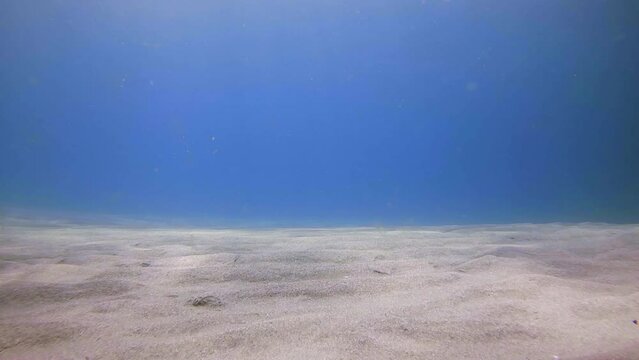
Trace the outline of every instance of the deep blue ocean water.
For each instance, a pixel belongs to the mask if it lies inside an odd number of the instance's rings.
[[[584,221],[639,222],[639,1],[555,0],[517,1],[493,0],[326,0],[218,0],[138,0],[9,0],[1,2],[0,21],[0,210],[8,215],[16,209],[26,210],[255,224],[310,225],[376,224],[403,225],[514,222]]]

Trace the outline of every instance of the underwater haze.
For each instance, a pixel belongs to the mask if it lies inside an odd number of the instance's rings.
[[[639,222],[639,3],[632,0],[447,1],[423,0],[311,1],[307,0],[67,1],[7,0],[0,11],[0,211],[7,213],[23,210],[213,221],[223,223],[299,225],[411,225],[526,222]]]
[[[638,359],[639,340],[639,0],[0,0],[0,359],[4,359],[339,360],[423,359],[559,360]]]

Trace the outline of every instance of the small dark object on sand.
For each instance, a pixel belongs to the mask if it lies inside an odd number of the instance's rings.
[[[639,325],[638,322],[638,320],[634,320],[632,321],[635,325]]]
[[[371,270],[375,273],[386,275],[390,275],[390,273],[383,271],[375,269]]]
[[[222,301],[218,298],[214,296],[197,297],[189,300],[188,303],[194,306],[204,306],[219,307],[223,305]]]
[[[143,262],[142,264],[141,262],[141,266],[144,267],[149,267],[150,265],[150,263]]]

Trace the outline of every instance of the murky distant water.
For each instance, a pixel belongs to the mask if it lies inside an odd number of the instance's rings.
[[[0,215],[30,211],[212,222],[217,224],[280,225],[407,225],[465,223],[574,221],[638,222],[639,218],[639,34],[637,1],[467,1],[455,0],[289,1],[55,1],[11,0],[3,2],[0,20]]]

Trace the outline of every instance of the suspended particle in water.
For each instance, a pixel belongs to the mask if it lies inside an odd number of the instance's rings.
[[[211,141],[214,142],[215,141],[215,137],[213,136],[211,136]]]

